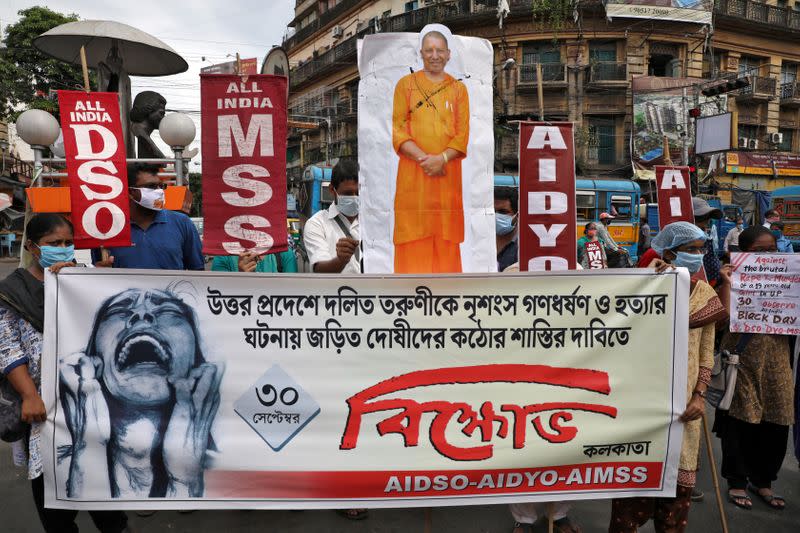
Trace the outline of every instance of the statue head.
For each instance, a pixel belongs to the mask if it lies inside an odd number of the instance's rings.
[[[159,123],[165,114],[166,100],[163,96],[156,92],[152,91],[143,91],[136,95],[130,114],[130,121],[136,123],[145,123],[154,130],[158,128]]]

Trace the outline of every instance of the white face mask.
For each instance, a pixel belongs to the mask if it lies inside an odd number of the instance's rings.
[[[337,208],[342,214],[348,217],[354,217],[358,215],[359,209],[359,197],[357,196],[337,195]]]
[[[162,189],[136,188],[131,188],[140,191],[141,199],[135,202],[145,208],[150,210],[159,211],[164,208],[165,200],[165,191]]]

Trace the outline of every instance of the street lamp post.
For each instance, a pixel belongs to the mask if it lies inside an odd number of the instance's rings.
[[[7,151],[9,147],[9,142],[5,139],[0,139],[0,152],[2,152],[2,170],[0,170],[0,175],[5,174],[6,164],[5,159],[6,155],[6,151]]]
[[[175,161],[176,183],[179,186],[183,185],[184,172],[183,157],[183,150],[194,140],[196,133],[196,128],[194,123],[187,115],[180,113],[172,113],[165,116],[161,121],[159,125],[159,132],[162,139],[170,146],[174,153]]]

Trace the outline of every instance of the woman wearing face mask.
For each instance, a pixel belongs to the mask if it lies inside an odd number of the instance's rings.
[[[577,258],[578,262],[585,270],[590,268],[587,254],[586,253],[586,244],[589,242],[599,242],[604,265],[608,264],[604,241],[599,238],[598,234],[598,230],[595,222],[590,222],[585,225],[584,236],[579,239],[577,243]]]
[[[608,533],[634,533],[649,520],[653,519],[656,532],[680,533],[686,530],[691,502],[691,493],[696,481],[701,430],[701,417],[705,407],[706,388],[709,382],[714,361],[715,322],[726,319],[727,315],[725,308],[712,287],[706,282],[692,280],[689,304],[688,380],[687,387],[688,404],[680,420],[685,424],[679,465],[676,498],[645,498],[613,499],[612,504],[612,515]],[[696,226],[687,222],[677,222],[666,226],[653,238],[651,245],[663,259],[656,259],[650,264],[660,273],[671,267],[686,267],[692,274],[700,270],[703,264],[704,245],[707,238],[705,232]]]
[[[45,509],[40,442],[41,426],[47,415],[40,393],[40,372],[43,341],[44,299],[44,284],[45,268],[55,273],[65,266],[75,266],[72,225],[58,214],[37,214],[27,223],[25,248],[34,258],[33,264],[26,269],[17,269],[0,283],[0,370],[22,399],[21,418],[27,425],[26,436],[18,445],[24,447],[27,460],[27,473],[32,485],[34,500],[45,532],[77,531],[74,521],[77,511]],[[102,533],[118,533],[126,530],[127,518],[123,512],[91,512],[93,520]]]
[[[721,439],[723,458],[721,470],[728,483],[728,500],[742,509],[751,509],[752,503],[748,491],[775,510],[784,510],[785,499],[773,493],[771,485],[776,479],[786,453],[789,428],[794,420],[792,371],[790,365],[789,336],[784,335],[728,333],[722,339],[721,347],[740,354],[740,363],[732,402],[728,412],[718,410],[713,430]],[[772,233],[771,229],[760,226],[749,227],[738,237],[741,251],[755,253],[773,253],[778,251],[775,237]],[[724,302],[730,300],[730,265],[721,270],[723,281],[720,294]]]

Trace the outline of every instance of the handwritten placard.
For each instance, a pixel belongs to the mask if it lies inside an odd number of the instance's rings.
[[[731,314],[731,331],[749,333],[795,335],[800,334],[800,254],[766,254],[732,253],[732,264],[734,268],[732,275]]]

